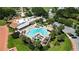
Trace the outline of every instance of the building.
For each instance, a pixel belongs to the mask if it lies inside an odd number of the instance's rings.
[[[10,27],[14,28],[15,30],[15,28],[20,29],[24,27],[29,25],[30,24],[34,21],[40,19],[42,17],[38,17],[32,16],[31,17],[23,18],[13,19],[11,22]]]

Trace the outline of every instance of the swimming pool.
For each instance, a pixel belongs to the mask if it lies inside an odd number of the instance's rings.
[[[29,30],[28,31],[26,34],[27,36],[32,37],[33,37],[37,34],[39,34],[43,36],[48,36],[48,32],[47,29],[43,28],[32,28]]]

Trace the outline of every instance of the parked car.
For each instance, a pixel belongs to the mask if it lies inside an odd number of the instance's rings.
[[[70,33],[68,33],[68,35],[75,39],[78,37]]]
[[[67,34],[70,36],[75,36],[73,34],[69,33]]]
[[[72,36],[72,38],[76,39],[77,37],[76,36]]]

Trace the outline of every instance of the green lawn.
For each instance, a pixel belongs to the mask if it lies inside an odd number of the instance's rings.
[[[71,41],[70,41],[68,37],[65,36],[65,40],[64,43],[63,43],[58,46],[53,46],[54,41],[53,43],[53,40],[50,44],[51,46],[52,47],[47,50],[50,51],[71,51],[72,49]]]
[[[21,39],[17,38],[19,39],[14,39],[10,34],[8,42],[8,48],[16,47],[18,51],[29,51],[31,49],[25,44],[24,43]]]
[[[6,24],[6,21],[4,20],[0,20],[0,26],[2,26]]]

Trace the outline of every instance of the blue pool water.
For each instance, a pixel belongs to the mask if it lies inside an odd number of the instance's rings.
[[[29,30],[26,34],[27,36],[32,37],[33,37],[38,33],[44,36],[47,36],[48,35],[48,31],[46,29],[42,28],[33,28]]]

